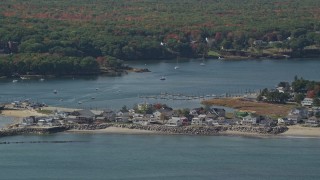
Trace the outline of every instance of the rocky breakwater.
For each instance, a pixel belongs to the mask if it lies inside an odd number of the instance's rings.
[[[226,126],[225,128],[230,131],[244,132],[249,133],[265,134],[274,135],[282,133],[288,130],[288,127],[284,126],[267,127],[251,126],[239,126],[235,125],[237,126]]]
[[[216,135],[220,132],[225,130],[226,129],[220,126],[188,126],[176,127],[172,127],[161,125],[149,125],[145,126],[136,124],[112,124],[113,127],[118,127],[132,129],[146,130],[160,132],[158,133],[171,134],[178,134],[197,135]]]
[[[56,126],[58,127],[50,127],[46,128],[38,127],[32,127],[16,128],[4,129],[0,130],[0,137],[9,136],[21,135],[30,134],[47,134],[59,132],[67,130],[66,127],[62,127]]]
[[[77,124],[65,125],[64,127],[68,130],[93,130],[104,129],[113,125],[110,123],[103,123],[101,124]]]
[[[210,126],[212,127],[206,126],[188,126],[176,127],[172,127],[161,125],[145,125],[147,126],[136,124],[130,124],[110,123],[105,123],[103,124],[93,124],[71,125],[67,126],[68,129],[85,130],[91,130],[104,129],[108,127],[117,127],[122,128],[133,129],[144,130],[153,131],[165,134],[177,134],[198,135],[217,135],[220,131],[224,131],[227,130],[223,127],[219,126]]]
[[[223,132],[227,131],[231,131],[260,134],[273,135],[283,133],[289,129],[285,126],[266,127],[246,126],[192,126],[172,127],[161,125],[144,125],[134,124],[114,123],[105,123],[101,124],[79,124],[64,126],[68,129],[85,130],[93,130],[104,129],[110,127],[117,127],[122,128],[133,129],[153,131],[165,134],[175,134],[198,135],[218,135]]]

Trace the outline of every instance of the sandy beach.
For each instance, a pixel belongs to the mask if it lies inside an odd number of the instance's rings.
[[[118,127],[108,127],[108,128],[96,130],[70,130],[66,132],[83,133],[98,133],[115,134],[161,134],[160,132],[144,130],[135,129],[131,129]]]
[[[20,118],[31,116],[46,116],[45,114],[39,113],[34,110],[2,110],[1,115],[6,116],[8,116]]]
[[[291,126],[288,126],[289,130],[279,135],[282,136],[294,136],[311,137],[320,137],[320,127],[303,127],[300,125],[295,125]]]

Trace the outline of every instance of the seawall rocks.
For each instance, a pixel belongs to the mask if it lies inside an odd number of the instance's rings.
[[[59,127],[41,128],[33,128],[29,127],[27,128],[21,128],[5,129],[0,131],[0,137],[9,136],[19,135],[30,134],[47,134],[61,132],[67,130],[66,127]]]
[[[192,126],[172,127],[161,125],[149,125],[145,126],[137,124],[131,124],[109,123],[104,123],[102,124],[79,124],[60,126],[56,127],[42,128],[36,128],[31,127],[21,128],[5,129],[0,131],[0,137],[9,136],[28,134],[47,134],[59,132],[73,129],[78,130],[93,130],[104,129],[110,127],[115,127],[133,129],[153,131],[165,134],[175,134],[196,135],[219,135],[219,133],[227,131],[242,132],[261,134],[270,135],[274,135],[282,133],[288,130],[287,126],[266,127],[244,126],[238,126],[240,125],[232,126]]]
[[[132,124],[110,123],[105,123],[103,124],[90,124],[72,125],[67,127],[67,129],[85,130],[89,130],[104,129],[108,127],[118,127],[123,128],[134,129],[154,131],[161,133],[168,134],[175,134],[198,135],[219,135],[220,132],[229,131],[244,132],[261,134],[265,134],[274,135],[282,133],[289,129],[285,126],[266,127],[244,126],[237,126],[239,125],[233,126],[188,126],[176,127],[172,127],[161,125],[149,125],[145,126],[137,124]]]
[[[282,133],[288,130],[289,129],[285,126],[266,127],[246,126],[241,126],[235,125],[237,126],[229,126],[227,127],[229,131],[245,132],[254,133],[263,134],[267,134],[274,135]]]

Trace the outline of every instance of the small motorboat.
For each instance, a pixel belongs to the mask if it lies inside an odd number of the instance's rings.
[[[165,80],[167,79],[163,76],[159,79],[161,80]]]
[[[53,93],[56,94],[57,94],[58,91],[57,90],[53,90]]]
[[[18,80],[15,79],[11,82],[15,83],[19,81]]]
[[[21,76],[20,79],[25,80],[31,79],[29,77]]]

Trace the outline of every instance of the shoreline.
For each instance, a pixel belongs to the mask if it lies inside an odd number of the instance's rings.
[[[220,136],[237,137],[260,138],[320,138],[320,128],[315,128],[303,127],[299,125],[295,125],[291,127],[285,132],[278,134],[265,134],[253,132],[233,131],[232,130],[220,131],[216,133],[210,134],[189,134],[170,132],[157,131],[153,130],[135,129],[126,127],[118,126],[110,126],[105,128],[92,130],[88,129],[71,129],[62,131],[62,133],[85,134],[108,134],[131,135],[168,135],[191,136]],[[36,128],[30,129],[47,129],[40,127]],[[22,128],[17,128],[20,129]],[[15,129],[10,129],[13,130]]]
[[[130,135],[166,135],[199,136],[219,136],[240,137],[261,138],[320,138],[320,127],[319,129],[315,128],[312,130],[317,131],[319,132],[317,133],[308,133],[308,131],[303,129],[306,134],[297,133],[296,130],[292,130],[292,129],[280,134],[263,134],[248,132],[232,131],[228,130],[223,132],[220,132],[215,135],[202,135],[186,134],[172,133],[168,133],[156,131],[145,130],[116,127],[108,127],[104,129],[92,130],[81,130],[73,129],[65,131],[65,133],[84,134],[109,134]],[[298,127],[301,128],[308,128],[306,127]]]
[[[320,127],[304,127],[300,125],[287,126],[288,130],[284,132],[275,134],[271,133],[262,132],[256,131],[248,130],[244,129],[240,127],[237,130],[237,126],[233,126],[234,130],[223,127],[212,126],[211,128],[216,130],[216,132],[202,133],[196,134],[202,128],[193,127],[186,127],[188,132],[187,133],[183,131],[179,132],[179,128],[172,127],[176,131],[172,131],[165,126],[151,126],[149,127],[137,126],[133,124],[109,124],[109,125],[98,127],[100,128],[94,128],[94,130],[90,130],[90,128],[76,129],[78,128],[71,128],[65,132],[72,133],[80,133],[99,134],[103,133],[110,134],[148,134],[171,135],[189,135],[220,136],[234,136],[257,137],[275,137],[279,138],[292,137],[301,137],[320,138]],[[41,114],[34,110],[23,109],[25,110],[3,110],[0,115],[6,117],[12,117],[13,119],[11,125],[21,122],[23,117],[34,116],[46,116],[46,114]],[[203,126],[202,129],[207,129]],[[57,108],[56,106],[51,108]]]

